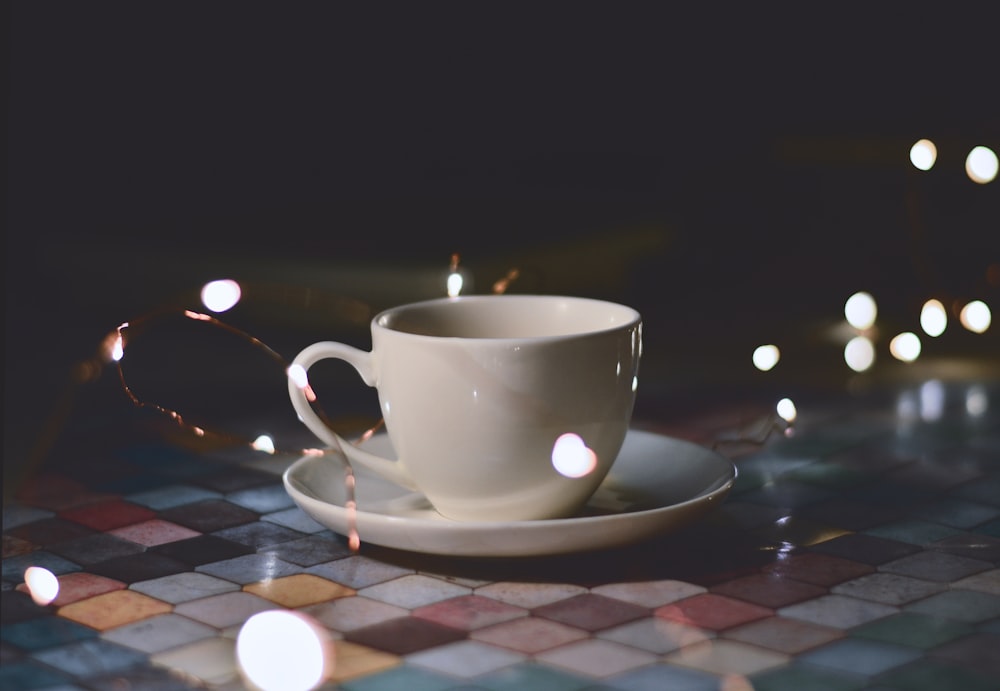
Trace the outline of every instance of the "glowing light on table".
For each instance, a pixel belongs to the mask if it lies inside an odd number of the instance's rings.
[[[37,566],[32,566],[27,568],[24,574],[24,582],[33,601],[40,606],[46,606],[56,599],[59,593],[59,583],[57,578],[50,570]]]
[[[991,311],[984,301],[974,300],[965,305],[960,312],[960,321],[965,328],[975,333],[983,333],[988,330],[991,324]]]
[[[867,370],[873,365],[875,357],[875,352],[873,344],[871,340],[864,336],[856,336],[847,343],[844,350],[844,357],[845,361],[850,368],[857,372],[862,372]]]
[[[776,411],[778,415],[788,423],[792,423],[797,417],[797,410],[792,400],[786,397],[781,399],[776,406]]]
[[[903,332],[894,337],[890,342],[889,348],[892,355],[899,360],[906,362],[911,362],[917,359],[921,352],[921,343],[919,337],[915,334],[911,332]]]
[[[447,295],[450,297],[456,297],[461,293],[464,282],[463,276],[459,272],[455,272],[448,275],[447,280]]]
[[[965,166],[966,173],[971,180],[980,184],[986,184],[992,181],[996,178],[1000,164],[996,153],[987,147],[983,146],[976,146],[971,150],[966,159]]]
[[[967,413],[973,417],[981,417],[987,412],[989,405],[988,397],[984,388],[980,385],[973,385],[966,391],[965,400],[965,405]]]
[[[236,656],[240,669],[250,683],[263,691],[297,691],[317,688],[332,672],[333,660],[330,636],[322,626],[298,612],[271,610],[252,615],[242,627],[236,640]]]
[[[931,141],[927,139],[919,139],[910,149],[909,156],[911,163],[918,169],[924,171],[930,170],[936,162],[937,152],[935,144]]]
[[[947,314],[943,305],[939,300],[931,299],[924,303],[920,316],[920,324],[925,333],[932,337],[940,336],[945,331],[947,324]]]
[[[551,457],[553,466],[561,475],[571,478],[579,478],[588,475],[596,468],[597,462],[596,454],[588,447],[580,436],[573,433],[567,433],[558,437],[553,447]]]
[[[251,446],[256,450],[271,454],[275,454],[275,446],[272,438],[267,435],[260,435],[252,442]]]
[[[862,330],[868,329],[874,324],[877,314],[877,305],[872,295],[864,291],[860,291],[852,295],[846,302],[844,310],[845,316],[849,324],[857,329]]]
[[[203,287],[201,293],[201,299],[206,308],[217,313],[224,312],[234,307],[241,298],[241,287],[236,281],[229,279],[211,281]]]
[[[756,368],[762,371],[768,371],[774,367],[780,360],[780,350],[774,345],[762,345],[755,349],[752,358],[754,364]]]

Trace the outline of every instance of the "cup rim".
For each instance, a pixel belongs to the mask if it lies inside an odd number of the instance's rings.
[[[517,342],[541,342],[592,336],[619,331],[641,325],[642,317],[638,310],[628,305],[604,299],[554,294],[484,294],[441,297],[401,304],[382,310],[371,319],[371,328],[401,336],[423,339],[510,343]],[[413,333],[388,326],[383,322],[390,316],[413,309],[418,309],[430,306],[459,303],[488,302],[538,301],[539,300],[573,302],[579,304],[586,303],[611,307],[628,312],[628,318],[612,326],[602,328],[588,329],[562,334],[536,336],[484,337],[444,336]]]

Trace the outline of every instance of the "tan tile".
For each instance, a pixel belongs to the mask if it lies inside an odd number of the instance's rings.
[[[698,669],[720,675],[748,675],[775,667],[787,664],[790,660],[790,656],[743,643],[718,639],[713,639],[687,646],[666,656],[667,663]]]
[[[402,660],[397,656],[343,640],[338,640],[334,642],[335,649],[335,662],[331,680],[336,683],[390,669],[401,664]]]
[[[172,605],[131,590],[116,590],[61,607],[58,611],[58,615],[102,631],[173,611]]]
[[[296,608],[354,595],[355,590],[311,574],[297,574],[295,575],[254,583],[243,587],[245,591],[289,608]]]

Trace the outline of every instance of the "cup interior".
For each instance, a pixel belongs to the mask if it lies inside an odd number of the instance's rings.
[[[502,339],[550,338],[599,332],[623,327],[639,322],[639,314],[631,307],[594,299],[554,296],[498,296],[474,296],[433,300],[390,309],[376,317],[375,323],[381,327],[395,331],[441,338]]]

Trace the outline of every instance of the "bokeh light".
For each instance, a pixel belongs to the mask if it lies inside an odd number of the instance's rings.
[[[58,578],[50,571],[42,567],[32,566],[27,568],[24,574],[24,582],[33,601],[40,606],[46,606],[55,600],[59,593],[59,585]]]
[[[977,333],[983,333],[988,330],[991,324],[991,311],[984,301],[975,300],[966,304],[961,310],[959,319],[963,326],[970,331]]]
[[[989,399],[985,388],[980,385],[973,385],[966,391],[965,400],[965,407],[968,414],[973,417],[982,417],[987,411],[989,407]]]
[[[947,314],[943,304],[939,300],[931,299],[924,303],[920,316],[920,323],[922,328],[926,334],[932,337],[940,336],[945,330],[947,325]]]
[[[924,171],[930,170],[936,162],[937,152],[935,144],[931,141],[927,139],[919,139],[910,149],[909,156],[911,163],[918,169]]]
[[[252,448],[270,454],[275,454],[275,446],[272,438],[267,435],[259,435],[252,443]]]
[[[792,423],[797,417],[797,410],[792,400],[786,397],[779,400],[776,406],[776,411],[778,415],[788,423]]]
[[[252,686],[263,691],[304,691],[317,688],[331,674],[333,666],[333,651],[331,638],[322,626],[301,613],[289,611],[269,610],[251,616],[242,627],[236,640],[236,655],[240,670]]]
[[[573,433],[567,433],[559,436],[553,446],[551,457],[552,463],[557,472],[566,477],[573,478],[583,477],[593,472],[597,465],[597,458],[595,453],[588,447],[580,436]]]
[[[892,355],[899,360],[906,362],[911,362],[915,360],[920,356],[921,350],[921,343],[919,337],[915,334],[911,332],[904,332],[895,336],[890,342],[889,348]]]
[[[774,345],[763,345],[756,348],[752,357],[753,363],[758,370],[765,371],[769,371],[780,361],[780,350]]]
[[[873,365],[875,358],[875,351],[874,346],[871,340],[864,336],[856,336],[847,343],[844,350],[844,357],[845,361],[850,368],[856,372],[863,372],[869,369]]]
[[[987,147],[983,146],[976,146],[971,150],[966,159],[965,165],[966,173],[971,180],[979,184],[986,184],[994,180],[998,173],[1000,166],[996,153]]]
[[[464,279],[461,273],[456,271],[449,274],[447,278],[447,295],[450,297],[456,297],[461,293],[464,283]]]
[[[872,295],[864,291],[860,291],[852,295],[846,302],[844,310],[845,316],[849,324],[857,329],[862,330],[868,329],[874,324],[877,314],[877,305]]]
[[[206,308],[217,313],[224,312],[234,307],[241,298],[241,287],[236,281],[229,279],[210,281],[202,288],[201,299]]]

